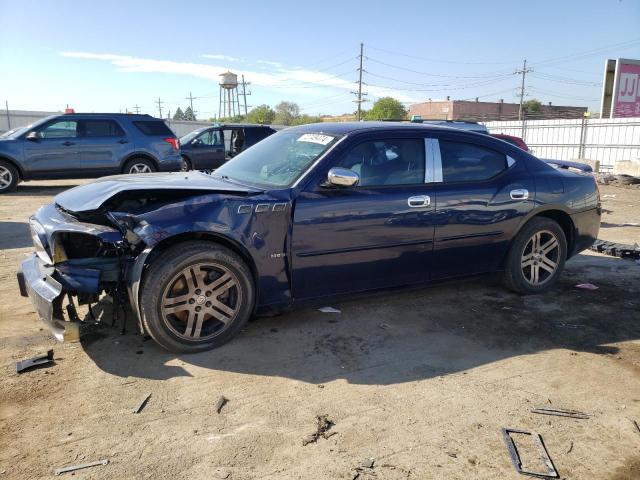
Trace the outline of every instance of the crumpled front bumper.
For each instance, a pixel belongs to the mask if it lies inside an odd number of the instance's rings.
[[[56,339],[62,342],[79,341],[79,325],[75,322],[65,321],[62,309],[62,300],[65,293],[62,286],[53,276],[55,269],[46,265],[35,253],[21,263],[17,276],[20,291],[22,296],[29,297],[39,317],[49,328]]]

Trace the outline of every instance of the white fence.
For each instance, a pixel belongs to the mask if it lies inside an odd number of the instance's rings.
[[[7,111],[3,109],[0,112],[0,133],[19,127],[26,126],[42,118],[53,115],[62,114],[63,112],[28,111],[16,110],[11,110]]]
[[[529,120],[524,121],[524,133],[522,121],[497,121],[484,123],[491,133],[501,133],[522,137],[537,157],[563,160],[582,160],[599,161],[601,170],[613,170],[618,162],[640,164],[640,118],[598,119],[577,119]]]
[[[212,124],[211,122],[199,121],[187,121],[165,120],[168,125],[176,135],[177,137],[181,137],[189,133],[194,130],[204,127],[211,126]]]

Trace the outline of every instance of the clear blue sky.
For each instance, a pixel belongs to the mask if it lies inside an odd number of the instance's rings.
[[[640,58],[640,0],[545,1],[344,1],[257,1],[229,2],[197,1],[74,1],[64,0],[29,2],[0,0],[0,101],[14,109],[61,110],[68,104],[78,111],[123,111],[139,105],[143,113],[159,114],[155,101],[161,97],[165,113],[187,105],[185,98],[192,91],[199,117],[210,117],[218,112],[217,75],[227,69],[244,74],[251,87],[250,105],[290,100],[298,102],[306,114],[335,114],[354,111],[353,95],[360,41],[365,44],[365,90],[371,100],[389,94],[407,103],[447,97],[515,101],[520,79],[512,73],[526,57],[534,72],[527,77],[528,97],[557,104],[584,105],[598,111],[604,60],[608,57]]]

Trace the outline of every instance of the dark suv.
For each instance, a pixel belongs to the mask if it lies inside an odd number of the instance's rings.
[[[0,137],[0,194],[12,191],[20,181],[39,179],[99,177],[103,175],[125,173],[149,173],[159,171],[180,171],[182,164],[178,141],[175,135],[162,120],[146,115],[120,114],[78,114],[74,113],[48,117],[4,135]]]
[[[266,125],[246,124],[215,124],[210,127],[200,128],[180,138],[181,151],[186,169],[215,169],[242,151],[276,132],[276,130]]]

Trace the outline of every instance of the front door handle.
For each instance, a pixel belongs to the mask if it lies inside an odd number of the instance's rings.
[[[527,200],[529,197],[529,193],[527,189],[515,189],[510,191],[510,198],[513,200]]]
[[[116,142],[120,144],[124,144],[128,143],[128,140],[124,139],[121,139]]]
[[[430,205],[430,197],[426,195],[422,195],[418,196],[413,196],[408,198],[407,203],[408,201],[408,206],[412,208],[418,208],[428,206]]]
[[[67,141],[66,141],[61,144],[65,146],[70,146],[75,145],[75,142]]]

